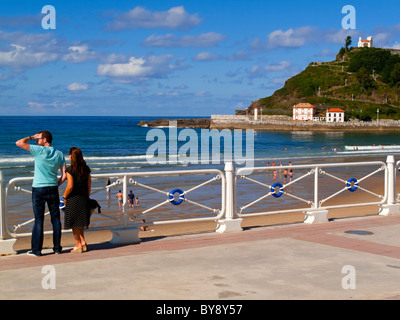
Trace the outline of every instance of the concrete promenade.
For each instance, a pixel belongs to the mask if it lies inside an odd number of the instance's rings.
[[[67,252],[57,255],[52,254],[50,249],[45,249],[43,257],[34,257],[21,254],[0,257],[0,299],[94,299],[205,300],[220,300],[309,299],[313,300],[328,299],[400,299],[400,216],[367,216],[338,219],[328,223],[308,225],[303,223],[251,228],[227,234],[205,233],[144,239],[139,245],[114,246],[107,242],[90,244],[88,253],[72,254]],[[43,289],[42,280],[50,274],[41,268],[48,265],[53,268],[55,289]],[[346,289],[350,284],[356,287]]]

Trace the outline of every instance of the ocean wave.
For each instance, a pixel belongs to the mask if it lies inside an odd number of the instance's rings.
[[[6,157],[2,156],[4,157],[0,158],[0,164],[7,163],[7,164],[22,163],[27,163],[35,161],[33,157]]]
[[[345,150],[348,151],[380,151],[384,150],[395,151],[400,151],[400,145],[373,145],[371,146],[345,146]]]
[[[132,156],[89,156],[83,157],[86,159],[84,160],[92,161],[105,160],[103,161],[114,160],[129,160],[144,159],[153,158],[153,156],[145,155],[136,155]]]
[[[366,154],[389,153],[399,153],[400,151],[400,145],[375,145],[370,146],[346,146],[344,147],[344,151],[342,150],[338,150],[337,154],[348,155],[354,155],[361,154],[368,155]]]
[[[89,156],[83,157],[86,159],[84,160],[93,161],[99,161],[104,160],[102,161],[122,160],[122,161],[142,159],[150,159],[154,157],[155,156],[149,155],[136,155],[132,156]],[[0,164],[5,163],[26,163],[33,162],[35,158],[31,157],[22,157],[12,156],[8,157],[3,155],[0,159]],[[67,158],[66,156],[66,160],[69,161]]]

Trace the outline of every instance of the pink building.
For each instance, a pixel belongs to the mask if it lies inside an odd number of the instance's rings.
[[[298,104],[293,106],[293,120],[304,121],[313,121],[313,120],[316,110],[315,106],[314,106],[309,103],[300,103]]]

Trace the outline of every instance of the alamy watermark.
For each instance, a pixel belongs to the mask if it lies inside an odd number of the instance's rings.
[[[345,290],[352,289],[356,289],[356,270],[354,266],[350,265],[346,265],[342,267],[342,274],[346,274],[342,279],[341,284],[343,289]]]
[[[342,18],[342,28],[346,30],[351,29],[356,29],[356,10],[354,6],[350,5],[346,5],[342,7],[342,14],[346,14],[347,15]]]
[[[170,121],[168,129],[165,131],[160,128],[154,128],[148,131],[146,137],[146,141],[154,141],[147,150],[146,154],[148,164],[217,164],[229,162],[234,162],[237,164],[245,164],[246,167],[254,167],[254,130],[250,129],[246,129],[244,141],[242,128],[233,130],[227,129],[220,130],[214,129],[201,129],[200,134],[194,129],[185,128],[178,132],[177,121]],[[185,142],[179,148],[178,147],[178,142]],[[223,139],[223,150],[221,147],[221,139]]]
[[[42,274],[46,274],[45,275],[42,279],[42,288],[46,290],[51,289],[56,289],[56,271],[54,266],[50,265],[46,265],[42,267]]]
[[[50,5],[46,5],[42,7],[42,11],[41,12],[42,14],[46,14],[42,19],[41,24],[43,29],[47,30],[50,29],[56,29],[56,11],[54,6]]]

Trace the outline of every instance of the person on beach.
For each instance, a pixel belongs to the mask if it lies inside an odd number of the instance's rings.
[[[27,255],[42,256],[41,252],[43,247],[43,238],[44,234],[43,229],[46,202],[50,212],[53,234],[53,250],[55,254],[61,253],[62,249],[61,242],[61,225],[59,205],[60,204],[58,187],[66,180],[66,167],[63,153],[52,146],[52,134],[48,131],[41,131],[35,135],[23,138],[17,141],[16,145],[24,150],[29,151],[34,158],[35,167],[34,172],[34,177],[32,187],[32,203],[35,222],[32,230],[31,249]],[[27,143],[36,139],[37,146]],[[58,169],[62,172],[60,179],[57,178]]]
[[[151,229],[147,226],[149,225],[143,225],[145,226],[141,226],[141,231],[154,231],[154,229]],[[146,224],[146,222],[144,218],[142,221],[143,224]]]
[[[130,208],[130,209],[134,209],[134,199],[135,197],[133,193],[132,192],[131,190],[127,197],[128,199],[128,204]]]
[[[136,197],[135,206],[136,204],[136,209],[140,208],[139,207],[139,201],[138,197]]]
[[[289,168],[289,178],[290,180],[289,181],[291,182],[293,178],[293,172],[292,168]],[[293,165],[291,164],[293,163],[289,162],[289,166]]]
[[[123,209],[122,208],[123,202],[123,195],[120,189],[118,193],[117,193],[116,197],[118,200],[119,206],[119,210]]]
[[[111,181],[109,177],[107,180],[106,187],[107,191],[107,195],[108,197],[111,193],[111,191],[110,187],[107,187],[111,185]]]
[[[144,231],[148,231],[149,229],[150,228],[146,225],[142,226],[141,225],[141,230]],[[142,221],[143,225],[144,224],[146,223],[144,218]]]
[[[69,151],[69,156],[71,163],[70,167],[67,170],[67,178],[68,184],[64,194],[65,209],[64,228],[67,229],[72,229],[75,241],[75,247],[70,251],[73,253],[81,253],[87,250],[87,244],[84,235],[84,229],[87,229],[90,223],[90,210],[91,172],[84,159],[80,149],[76,147],[72,147]]]

